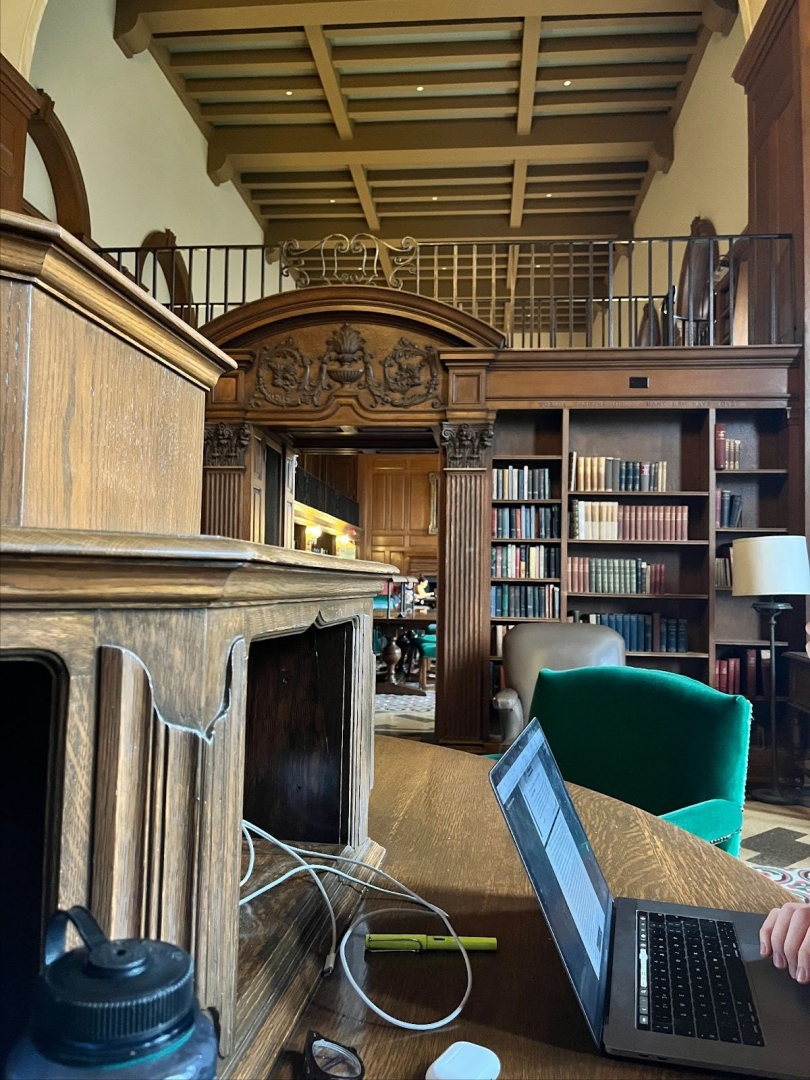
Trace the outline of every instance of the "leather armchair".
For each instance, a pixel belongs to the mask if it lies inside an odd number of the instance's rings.
[[[503,748],[511,745],[532,717],[530,709],[540,669],[564,670],[595,666],[625,666],[625,644],[620,634],[605,626],[582,623],[558,623],[526,623],[514,627],[505,634],[503,642],[503,659],[506,687],[494,696],[493,703],[500,716]]]

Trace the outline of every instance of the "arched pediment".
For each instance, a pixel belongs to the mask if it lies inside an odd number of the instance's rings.
[[[395,322],[404,332],[428,334],[450,348],[500,348],[504,342],[503,334],[486,323],[445,303],[403,291],[381,287],[341,285],[305,288],[277,294],[240,306],[209,322],[202,330],[205,336],[225,350],[242,347],[262,336],[293,332],[298,326],[341,321],[382,324]]]
[[[363,426],[414,424],[436,424],[447,404],[448,375],[439,358],[444,349],[499,349],[503,343],[502,333],[468,314],[435,300],[388,288],[344,285],[306,288],[272,296],[238,307],[208,323],[201,331],[238,361],[240,372],[220,380],[209,403],[208,420],[241,420],[272,426]]]

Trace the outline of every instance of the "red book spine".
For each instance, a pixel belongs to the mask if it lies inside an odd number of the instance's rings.
[[[719,675],[718,688],[721,692],[726,693],[728,692],[728,660],[719,660]]]
[[[719,689],[720,673],[720,661],[716,659],[715,666],[715,670],[714,685],[716,689]]]

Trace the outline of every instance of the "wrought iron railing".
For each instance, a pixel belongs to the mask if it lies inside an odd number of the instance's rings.
[[[287,289],[327,285],[365,284],[401,289],[447,303],[503,330],[509,345],[517,348],[628,347],[667,345],[770,344],[795,341],[793,244],[789,234],[702,235],[624,240],[512,240],[500,242],[404,241],[398,246],[362,233],[351,238],[337,234],[305,247],[293,239],[272,250],[262,245],[108,249],[103,255],[187,321],[200,327],[235,307]]]

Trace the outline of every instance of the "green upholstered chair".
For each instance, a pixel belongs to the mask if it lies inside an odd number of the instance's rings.
[[[740,845],[751,714],[750,702],[743,697],[721,693],[695,680],[671,673],[628,667],[591,667],[562,671],[542,670],[538,677],[530,715],[539,719],[565,779],[644,809],[736,855]]]

